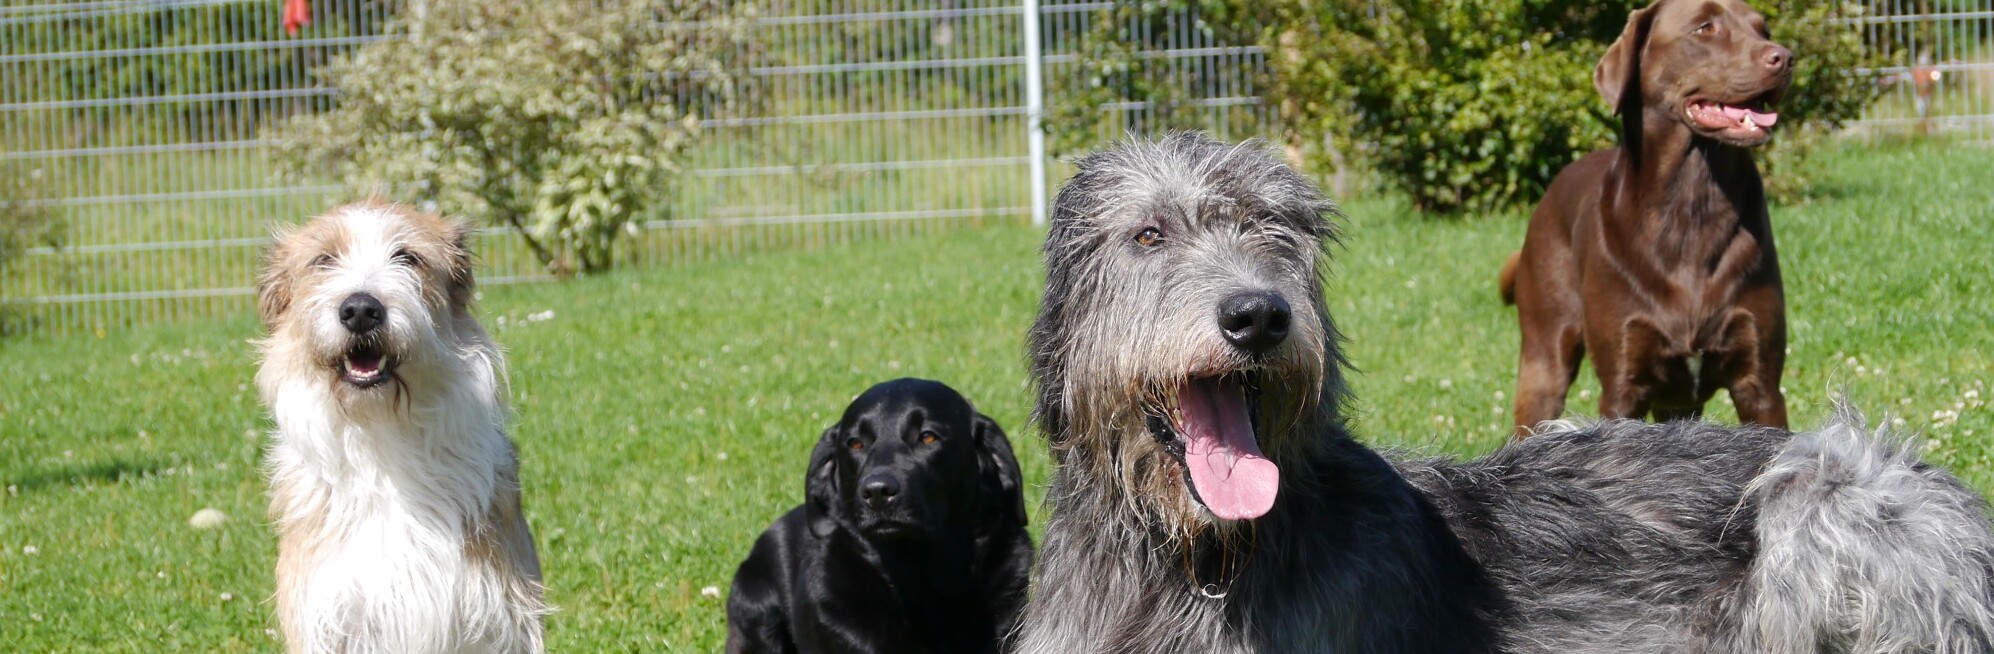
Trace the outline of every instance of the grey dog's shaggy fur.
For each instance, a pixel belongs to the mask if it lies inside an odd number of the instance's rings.
[[[1815,434],[1685,423],[1610,422],[1554,428],[1477,461],[1388,460],[1355,442],[1344,428],[1338,337],[1324,310],[1317,266],[1334,210],[1315,188],[1256,144],[1230,146],[1191,134],[1131,143],[1085,158],[1055,203],[1042,308],[1030,336],[1040,421],[1058,465],[1047,500],[1051,512],[1031,599],[1015,642],[1022,652],[1770,652],[1985,652],[1994,644],[1994,545],[1983,501],[1946,472],[1922,463],[1885,433],[1868,431],[1851,411]],[[1222,374],[1247,378],[1258,445],[1281,470],[1277,503],[1256,520],[1220,521],[1188,489],[1182,455],[1156,421],[1173,413],[1179,385]],[[1231,347],[1214,324],[1217,303],[1240,290],[1277,293],[1293,307],[1293,328],[1280,347],[1254,356]]]

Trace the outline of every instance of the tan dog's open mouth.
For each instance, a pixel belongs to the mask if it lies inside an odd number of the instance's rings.
[[[341,380],[359,388],[367,388],[375,386],[392,379],[396,362],[377,347],[366,345],[359,345],[350,350],[340,363]]]

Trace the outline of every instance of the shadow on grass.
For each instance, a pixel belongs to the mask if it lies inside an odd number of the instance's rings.
[[[102,483],[117,483],[129,478],[140,478],[154,473],[166,467],[161,462],[115,460],[106,462],[87,463],[50,469],[35,470],[9,477],[6,483],[24,493],[50,486],[75,486]]]

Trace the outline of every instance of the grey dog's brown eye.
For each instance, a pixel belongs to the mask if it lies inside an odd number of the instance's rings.
[[[1154,247],[1161,243],[1163,236],[1162,232],[1156,228],[1152,227],[1148,227],[1139,232],[1135,238],[1136,242],[1141,245],[1147,247]]]
[[[865,446],[864,442],[860,439],[856,437],[848,438],[845,444],[850,450],[863,450]]]
[[[939,434],[931,430],[923,430],[919,436],[919,442],[923,444],[932,444],[940,440]]]

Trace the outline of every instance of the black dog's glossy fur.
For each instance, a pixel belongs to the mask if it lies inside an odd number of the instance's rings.
[[[728,606],[728,652],[998,652],[1023,603],[1032,556],[1018,466],[1003,430],[948,386],[931,380],[901,379],[878,384],[854,400],[837,424],[824,431],[810,459],[805,503],[782,516],[760,538],[735,575]]]

